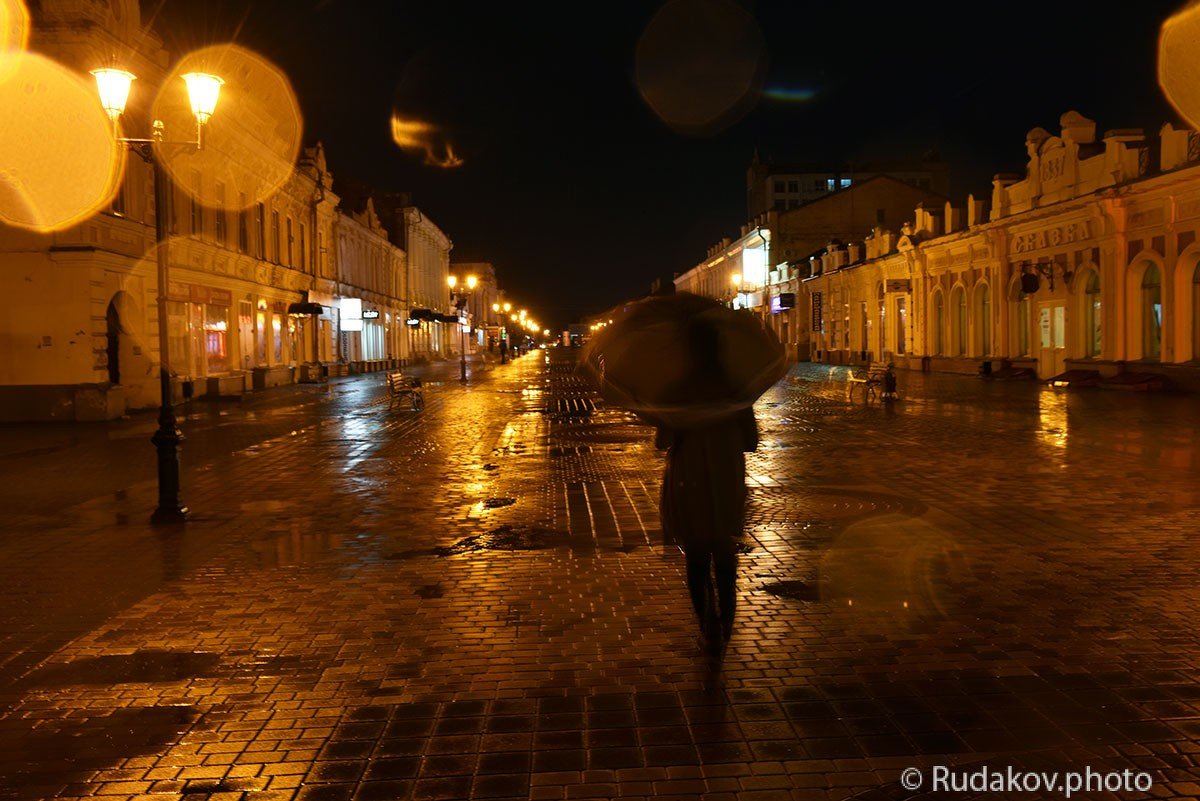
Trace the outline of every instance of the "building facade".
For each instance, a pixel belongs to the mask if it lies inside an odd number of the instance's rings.
[[[809,300],[815,357],[832,363],[884,358],[912,368],[989,374],[1020,373],[1070,383],[1199,388],[1197,360],[1200,355],[1200,242],[1200,142],[1196,133],[1164,126],[1154,142],[1140,130],[1114,130],[1097,139],[1095,123],[1072,111],[1062,116],[1057,136],[1037,127],[1026,136],[1027,167],[1024,176],[996,176],[989,211],[971,197],[964,213],[947,206],[941,214],[919,210],[914,224],[895,235],[879,229],[843,262],[830,250],[804,284]]]
[[[357,210],[343,208],[338,211],[335,224],[338,272],[336,306],[337,310],[340,360],[352,372],[392,369],[407,359],[406,310],[402,299],[407,295],[406,278],[407,258],[403,250],[392,244],[375,211],[373,201],[368,196]]]

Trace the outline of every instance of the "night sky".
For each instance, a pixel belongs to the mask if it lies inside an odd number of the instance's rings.
[[[1155,83],[1158,26],[1180,3],[1145,0],[1135,3],[920,3],[786,2],[733,4],[724,0],[674,0],[678,5],[649,2],[502,3],[317,0],[169,0],[142,4],[173,52],[231,39],[257,49],[290,75],[305,115],[305,142],[324,141],[333,175],[364,181],[383,190],[406,192],[455,242],[451,261],[489,261],[496,265],[502,287],[547,323],[561,325],[645,292],[653,279],[695,266],[713,243],[745,223],[745,170],[755,150],[783,161],[825,162],[914,159],[934,147],[951,166],[953,200],[960,204],[968,192],[990,198],[990,175],[1024,170],[1024,133],[1037,125],[1057,134],[1059,115],[1072,108],[1097,121],[1099,130],[1140,127],[1155,133],[1165,120],[1181,124]],[[429,152],[395,145],[390,124],[393,113],[434,125]],[[678,114],[693,103],[727,113],[699,124]],[[741,94],[719,82],[730,71],[756,89]],[[639,76],[670,120],[664,123],[639,92]],[[449,160],[451,150],[461,167],[429,165]]]

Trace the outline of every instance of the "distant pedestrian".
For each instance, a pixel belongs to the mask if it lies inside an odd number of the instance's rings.
[[[508,343],[506,339],[501,339],[499,346],[500,355],[501,359],[501,363],[505,363],[507,359],[508,351]]]

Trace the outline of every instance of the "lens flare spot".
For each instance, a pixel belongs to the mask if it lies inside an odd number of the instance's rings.
[[[166,143],[156,148],[157,155],[177,185],[206,206],[242,210],[273,196],[291,176],[301,145],[303,125],[299,104],[285,73],[259,55],[239,45],[227,44],[207,47],[184,56],[166,78],[153,105],[154,118],[164,122]],[[213,114],[203,129],[203,149],[168,143],[195,139],[198,130],[183,75],[199,72],[214,75],[223,80]]]
[[[118,188],[124,165],[125,149],[116,142],[111,122],[102,108],[93,84],[53,61],[36,54],[12,52],[0,57],[0,106],[0,221],[14,226],[44,232],[64,229],[89,217],[111,202]]]
[[[677,132],[697,136],[712,136],[738,121],[757,103],[766,71],[767,53],[765,41],[754,17],[731,0],[669,0],[644,29],[635,51],[635,70],[636,82],[644,101],[663,122]]]
[[[817,94],[816,90],[806,87],[794,87],[774,85],[764,90],[763,95],[768,99],[780,102],[791,103],[804,103],[813,100]]]
[[[393,141],[403,150],[424,153],[426,165],[450,169],[460,167],[466,162],[455,154],[452,143],[447,141],[439,145],[440,133],[437,127],[419,120],[402,118],[397,112],[392,112],[391,127]]]
[[[0,0],[0,55],[6,51],[23,51],[27,44],[29,32],[29,13],[24,3],[19,0]]]
[[[1158,81],[1164,95],[1185,120],[1194,128],[1200,128],[1200,49],[1195,46],[1200,33],[1200,5],[1191,4],[1166,20],[1161,27],[1158,50]]]

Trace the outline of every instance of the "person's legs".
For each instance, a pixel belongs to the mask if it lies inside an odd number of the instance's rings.
[[[727,545],[715,550],[712,555],[715,568],[716,583],[723,635],[727,639],[731,636],[736,604],[737,555],[736,544],[731,540]]]
[[[709,576],[711,557],[710,552],[706,549],[693,544],[685,550],[688,588],[699,625],[702,631],[705,626],[710,588]]]

